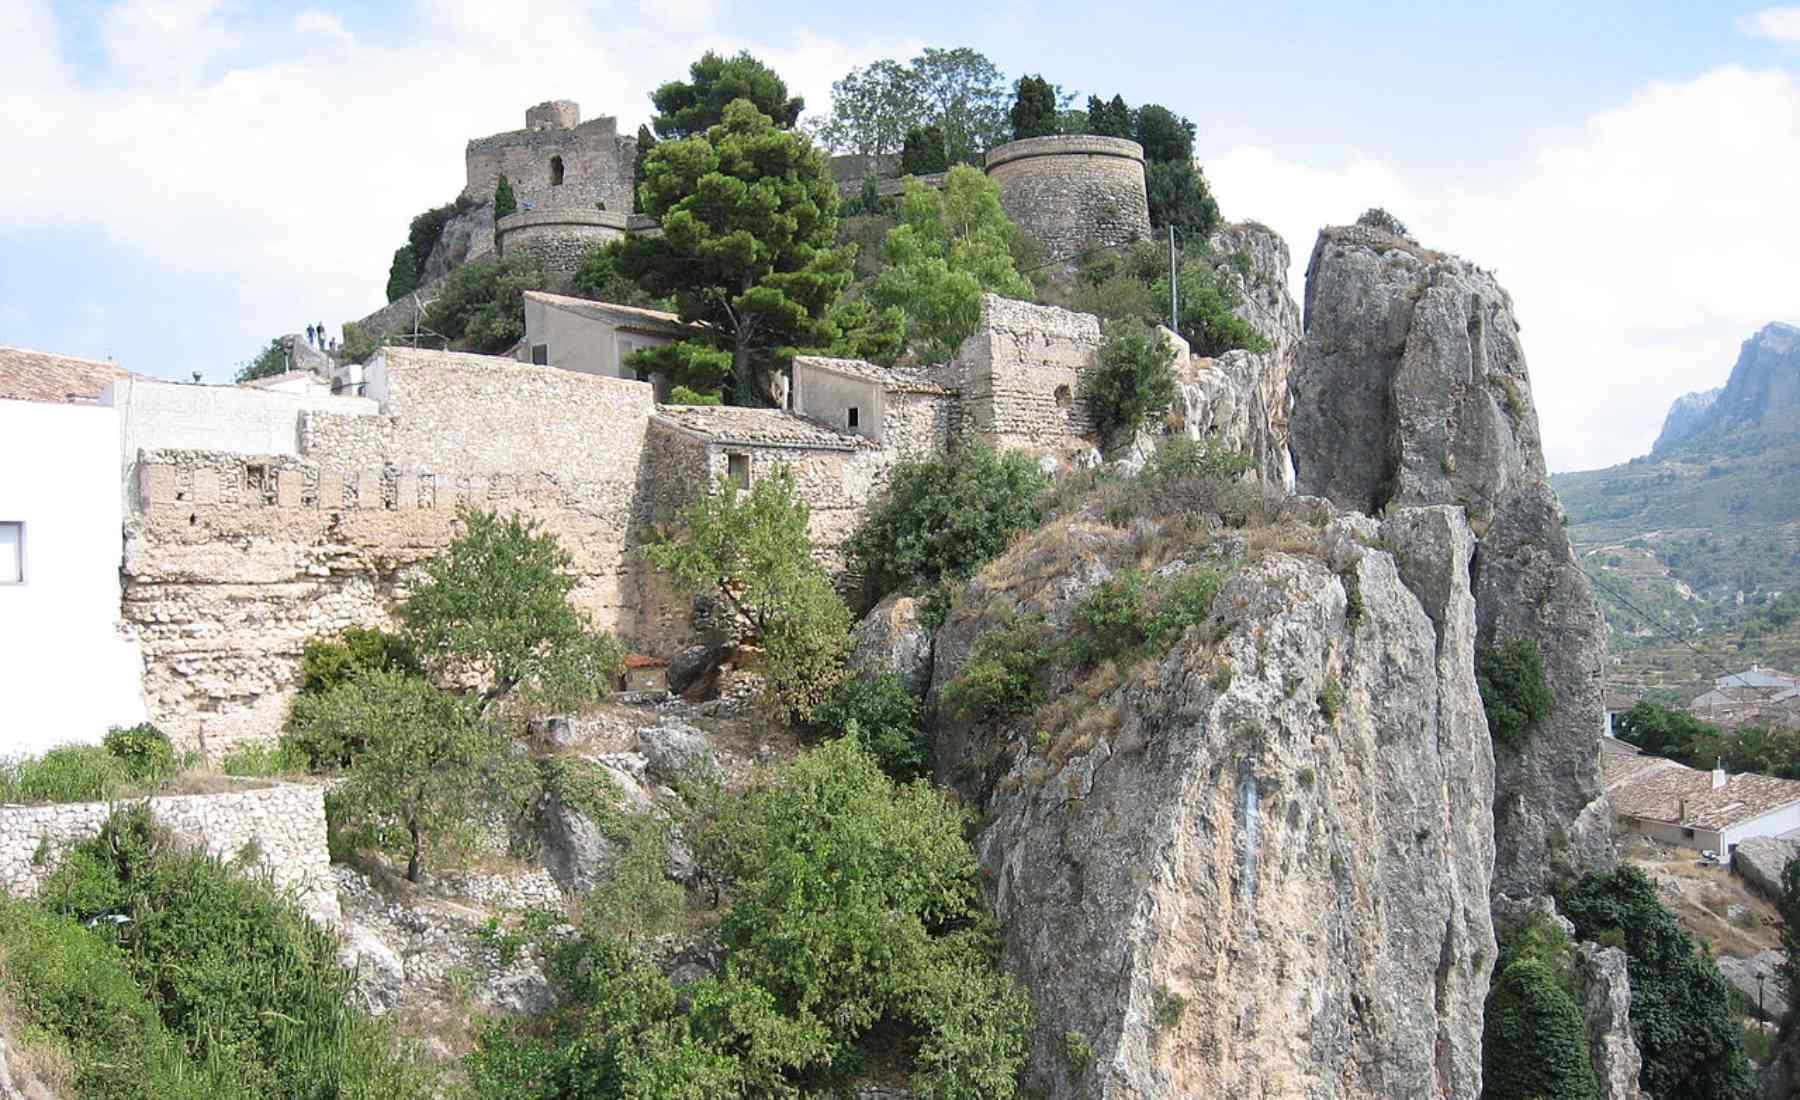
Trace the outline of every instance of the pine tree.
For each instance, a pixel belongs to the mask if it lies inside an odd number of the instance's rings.
[[[515,193],[508,179],[505,174],[499,174],[494,200],[494,217],[496,221],[518,211],[518,205]]]

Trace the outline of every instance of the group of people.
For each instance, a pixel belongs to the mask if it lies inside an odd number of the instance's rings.
[[[338,342],[336,338],[327,338],[325,326],[321,323],[308,325],[305,331],[309,345],[315,347],[322,352],[333,353],[337,350]]]

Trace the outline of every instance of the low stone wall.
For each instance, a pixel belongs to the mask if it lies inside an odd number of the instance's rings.
[[[152,819],[179,838],[222,860],[243,862],[254,873],[266,873],[277,888],[293,892],[303,907],[321,922],[335,922],[339,915],[335,881],[330,874],[322,785],[279,784],[224,793],[157,797],[147,800]],[[98,802],[0,806],[0,888],[15,896],[34,897],[70,847],[97,834],[117,805]]]
[[[587,254],[592,249],[653,227],[655,220],[627,213],[588,209],[551,208],[508,215],[497,222],[495,236],[498,252],[503,257],[533,256],[537,259],[552,287],[558,289],[566,288]]]

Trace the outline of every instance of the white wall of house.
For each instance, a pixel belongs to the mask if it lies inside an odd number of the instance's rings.
[[[0,583],[0,756],[33,754],[65,742],[98,742],[110,725],[129,725],[143,720],[142,660],[120,629],[122,522],[119,483],[119,417],[113,408],[0,400],[0,523],[23,523],[23,578],[15,583]]]
[[[1800,828],[1800,802],[1796,802],[1732,826],[1723,831],[1721,839],[1724,846],[1719,853],[1723,859],[1731,848],[1742,841],[1754,837],[1776,837]]]
[[[673,343],[673,337],[633,330],[621,330],[617,324],[526,297],[525,302],[527,352],[543,346],[547,365],[569,370],[637,381],[636,371],[624,365],[624,357],[634,350]]]
[[[870,380],[839,373],[821,365],[797,358],[792,369],[793,380],[792,407],[794,412],[839,429],[861,435],[878,443],[882,441],[885,393],[881,385]],[[853,408],[857,410],[856,425],[850,425],[848,411]]]

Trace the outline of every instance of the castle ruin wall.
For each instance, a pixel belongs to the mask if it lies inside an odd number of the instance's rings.
[[[505,173],[523,209],[527,203],[539,208],[598,208],[627,214],[635,209],[633,175],[637,145],[635,136],[619,136],[615,117],[604,116],[567,128],[552,125],[503,133],[469,141],[465,152],[466,172],[465,199],[492,202],[500,175]],[[556,182],[556,163],[561,162],[560,182]]]
[[[984,297],[982,325],[959,349],[951,368],[962,394],[962,431],[978,436],[1000,449],[1022,449],[1038,452],[1061,452],[1083,447],[1095,430],[1083,396],[1083,376],[1097,365],[1102,336],[1100,321],[1091,315],[989,295]]]
[[[1014,141],[997,147],[986,154],[986,172],[999,188],[1002,206],[1018,227],[1044,247],[1047,259],[1071,259],[1090,247],[1127,245],[1151,236],[1142,147],[1134,141],[1089,135],[1058,135]]]

